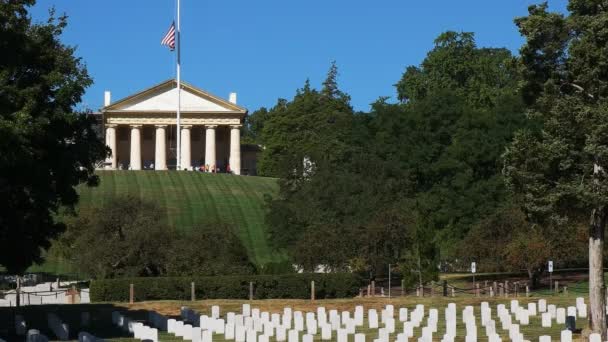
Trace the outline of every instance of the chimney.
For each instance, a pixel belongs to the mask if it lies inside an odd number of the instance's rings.
[[[237,93],[233,92],[232,91],[229,95],[229,102],[235,104],[237,104]]]
[[[111,92],[109,91],[105,91],[104,94],[104,107],[109,106],[111,103]]]

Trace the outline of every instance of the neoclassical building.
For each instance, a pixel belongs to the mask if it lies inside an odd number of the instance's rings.
[[[177,140],[176,123],[177,89],[175,80],[169,80],[112,103],[110,92],[106,91],[102,112],[106,143],[112,152],[111,157],[105,163],[105,169],[158,170],[174,169],[176,165]],[[236,104],[236,93],[231,93],[228,101],[186,83],[181,82],[181,139],[182,169],[207,165],[210,169],[216,167],[220,172],[224,172],[229,168],[235,174],[247,173],[255,175],[255,153],[246,153],[242,161],[240,132],[247,110]]]

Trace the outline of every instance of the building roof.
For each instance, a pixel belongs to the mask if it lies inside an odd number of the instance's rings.
[[[119,100],[101,109],[104,112],[176,112],[177,104],[177,94],[176,79],[170,79],[161,83],[132,95]],[[216,113],[247,114],[247,109],[229,101],[182,81],[181,84],[182,88],[181,103],[180,107],[182,112],[187,113]]]

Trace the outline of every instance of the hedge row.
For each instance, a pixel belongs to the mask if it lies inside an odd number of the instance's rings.
[[[257,275],[233,276],[196,277],[160,277],[130,278],[95,280],[90,283],[90,297],[92,302],[120,302],[128,301],[130,284],[134,285],[135,301],[160,300],[189,300],[191,296],[191,283],[194,282],[196,299],[249,299],[249,284],[253,281],[254,299],[270,299],[274,298],[285,299],[303,299],[310,298],[311,288],[311,281],[315,280],[315,295],[317,299],[328,298],[346,298],[356,296],[363,282],[357,275],[347,273],[333,274],[318,274],[313,274]]]

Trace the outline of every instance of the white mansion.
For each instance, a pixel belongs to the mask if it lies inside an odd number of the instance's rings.
[[[176,160],[176,125],[177,89],[175,80],[169,80],[150,88],[112,103],[110,91],[105,91],[104,106],[101,111],[106,143],[113,153],[105,164],[105,169],[156,170],[165,170],[175,168]],[[236,104],[236,93],[231,93],[228,101],[186,83],[182,82],[181,103],[181,160],[183,169],[188,169],[204,167],[221,172],[229,170],[235,174],[247,173],[255,174],[256,152],[245,149],[241,154],[240,132],[247,110]]]

